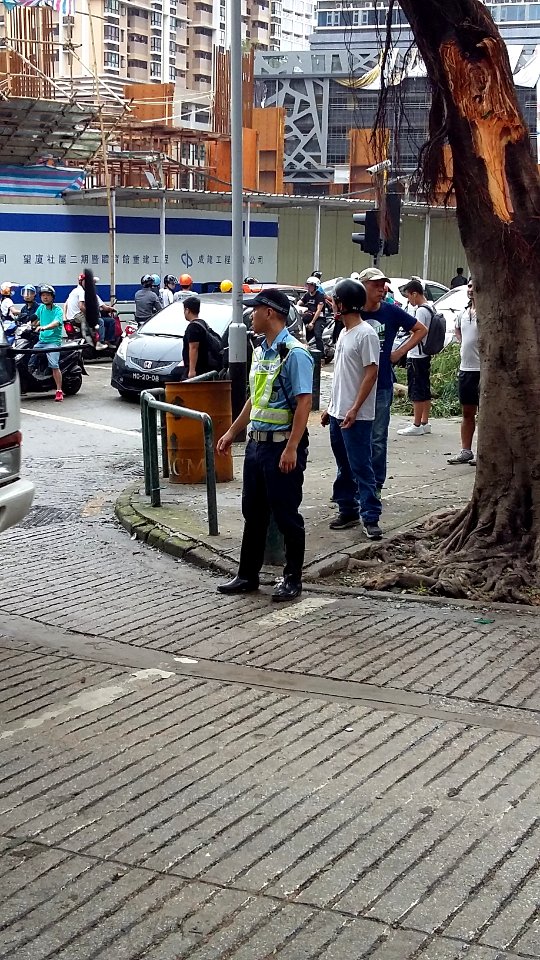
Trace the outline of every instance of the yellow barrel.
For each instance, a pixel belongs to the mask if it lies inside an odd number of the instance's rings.
[[[165,399],[168,403],[207,413],[211,418],[213,423],[216,478],[219,483],[233,480],[233,463],[231,451],[224,455],[219,455],[215,450],[216,441],[230,428],[232,422],[231,389],[230,381],[217,380],[213,381],[170,383],[165,384]],[[169,482],[174,483],[182,483],[189,484],[206,482],[204,433],[202,422],[183,417],[179,419],[168,413],[166,417],[169,467]]]

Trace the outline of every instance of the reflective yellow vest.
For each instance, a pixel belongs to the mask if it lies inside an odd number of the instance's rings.
[[[251,420],[258,421],[274,426],[291,426],[293,419],[293,412],[289,407],[283,408],[276,408],[271,405],[271,398],[274,391],[275,383],[278,378],[286,360],[278,356],[272,359],[263,359],[264,352],[261,346],[253,350],[253,357],[250,372],[250,393],[252,405],[251,414]],[[293,337],[289,337],[283,342],[290,352],[296,349],[307,349]],[[289,398],[292,404],[294,398]]]

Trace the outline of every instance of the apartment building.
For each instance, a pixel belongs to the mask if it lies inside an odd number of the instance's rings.
[[[120,92],[124,83],[175,83],[186,92],[185,101],[192,94],[192,109],[212,93],[214,48],[227,48],[230,44],[228,0],[87,0],[73,18],[55,14],[54,39],[57,43],[55,54],[57,79],[74,79],[80,89],[92,93],[91,73],[96,63],[98,75],[114,90]],[[264,50],[306,48],[313,28],[315,11],[313,0],[242,0],[242,43]]]

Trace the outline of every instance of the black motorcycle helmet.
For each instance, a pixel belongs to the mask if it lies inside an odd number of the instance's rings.
[[[151,275],[147,274],[146,274],[141,277],[141,286],[144,287],[152,287],[153,283],[153,279]]]
[[[314,270],[311,275],[315,277],[319,280],[323,279],[322,278],[322,272],[318,270]]]
[[[341,314],[360,312],[365,305],[367,297],[367,293],[364,286],[361,282],[350,279],[344,279],[337,282],[334,288],[333,298]]]

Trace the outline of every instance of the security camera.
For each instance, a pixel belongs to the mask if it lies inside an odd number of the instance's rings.
[[[367,172],[371,175],[375,175],[391,168],[391,160],[387,159],[383,161],[367,168]]]

